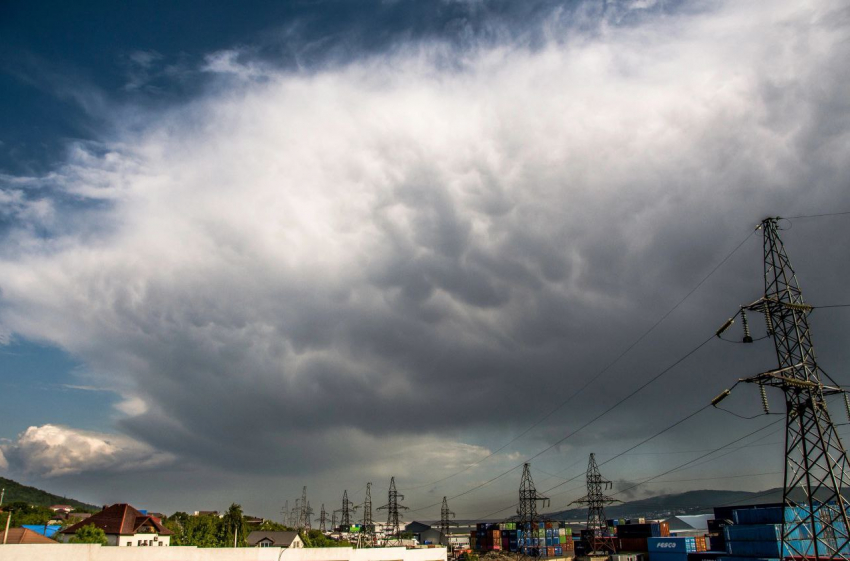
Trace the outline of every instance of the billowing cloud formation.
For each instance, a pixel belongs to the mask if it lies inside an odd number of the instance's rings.
[[[645,310],[660,310],[689,288],[729,249],[718,245],[718,232],[750,223],[777,208],[831,208],[845,199],[850,114],[847,28],[847,14],[825,2],[771,4],[728,2],[706,12],[650,19],[632,27],[597,26],[585,33],[553,18],[550,43],[533,49],[514,44],[463,51],[437,44],[411,46],[388,55],[309,73],[274,71],[235,52],[212,54],[204,71],[223,75],[206,97],[167,112],[144,115],[145,128],[129,127],[97,147],[78,146],[53,179],[65,195],[107,203],[86,209],[53,237],[25,239],[3,249],[1,325],[22,336],[52,342],[82,358],[103,382],[127,398],[122,429],[155,448],[219,467],[243,471],[301,473],[335,466],[374,467],[400,448],[429,442],[437,432],[498,430],[527,422],[591,364],[645,322]],[[43,427],[26,432],[9,461],[50,466],[53,474],[77,465],[67,445],[53,465],[43,433],[76,439],[67,430]],[[621,436],[642,428],[636,423],[602,434]],[[83,438],[94,460],[111,456]],[[574,405],[579,417],[595,405],[589,401]],[[472,459],[481,453],[453,444]]]
[[[5,445],[0,453],[0,467],[27,475],[47,478],[89,472],[114,472],[144,470],[161,467],[174,459],[170,455],[155,451],[148,446],[122,435],[109,435],[47,424],[39,427],[29,427],[15,442]]]

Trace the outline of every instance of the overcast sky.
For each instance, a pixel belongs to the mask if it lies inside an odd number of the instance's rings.
[[[575,431],[703,342],[732,314],[763,291],[761,234],[752,230],[763,217],[850,211],[850,8],[840,0],[687,2],[657,0],[557,1],[441,0],[259,2],[238,8],[224,1],[117,4],[13,1],[0,3],[0,345],[0,475],[96,504],[122,502],[157,511],[220,509],[239,501],[249,513],[273,516],[307,484],[312,506],[338,507],[344,489],[358,503],[369,480],[377,507],[394,475],[414,518],[437,518],[444,494],[460,517],[511,515],[523,460],[560,441],[531,462],[535,479],[561,509],[583,494],[581,477],[590,451],[603,462],[701,407],[736,380],[776,366],[769,339],[749,347],[713,340],[645,389],[584,429]],[[601,468],[619,492],[780,418],[748,419],[711,409]],[[782,435],[777,424],[735,445],[729,455],[669,474],[620,495],[624,499],[690,489],[762,489],[781,485]],[[809,303],[848,303],[850,216],[782,220],[783,237]],[[841,383],[850,382],[850,311],[816,310],[811,319],[820,362]],[[743,417],[761,412],[757,391],[743,387],[724,405]],[[698,285],[698,289],[594,383],[577,393]],[[516,467],[480,490],[472,488]]]

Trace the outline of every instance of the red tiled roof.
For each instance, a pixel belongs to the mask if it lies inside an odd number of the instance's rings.
[[[38,533],[26,528],[9,528],[6,544],[56,544],[57,542]],[[3,534],[3,530],[0,530],[0,537]],[[2,543],[2,536],[0,538],[0,543]]]
[[[172,535],[171,531],[167,529],[155,518],[144,514],[127,504],[114,504],[84,520],[61,531],[62,534],[73,534],[82,527],[88,525],[94,525],[104,530],[105,534],[134,535],[143,526],[147,524],[153,527],[158,535]]]

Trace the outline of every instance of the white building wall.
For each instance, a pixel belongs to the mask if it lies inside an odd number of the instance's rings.
[[[306,548],[292,549],[270,548],[198,548],[190,546],[156,547],[113,547],[88,544],[29,544],[25,545],[0,545],[0,561],[447,561],[445,548],[412,549],[398,548],[377,548],[356,550],[351,548]]]

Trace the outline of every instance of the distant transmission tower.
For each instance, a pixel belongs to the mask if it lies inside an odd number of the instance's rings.
[[[363,508],[362,528],[358,538],[358,547],[372,547],[374,544],[374,524],[372,516],[371,482],[367,482],[366,491]]]
[[[449,540],[449,529],[450,525],[457,525],[452,519],[455,517],[455,513],[449,510],[447,503],[447,499],[444,495],[442,503],[441,510],[440,531],[447,547],[450,545]]]
[[[300,502],[300,507],[298,525],[298,529],[303,530],[309,529],[310,523],[308,511],[309,509],[307,498],[307,488],[305,485],[302,490],[302,494]]]
[[[300,516],[301,514],[300,499],[296,499],[295,505],[290,514],[290,527],[300,529]]]
[[[399,500],[404,500],[404,495],[398,493],[395,484],[394,477],[392,477],[388,494],[388,504],[378,508],[378,510],[388,510],[387,528],[386,531],[387,535],[386,542],[386,546],[395,545],[401,545],[401,532],[399,516],[399,510],[406,510],[409,508],[399,504]]]
[[[525,462],[519,492],[519,505],[517,510],[520,526],[522,530],[526,549],[523,551],[529,555],[536,556],[538,548],[532,545],[531,536],[536,533],[538,523],[537,502],[541,501],[544,507],[549,503],[549,499],[539,494],[536,490],[530,472],[530,464]]]
[[[317,520],[320,525],[318,530],[324,534],[327,533],[328,513],[326,512],[324,504],[321,504],[320,516]]]
[[[763,230],[765,295],[740,310],[744,334],[743,343],[753,343],[746,316],[747,311],[762,313],[765,318],[767,334],[772,337],[778,361],[778,368],[738,381],[757,384],[760,388],[765,413],[769,412],[765,386],[782,389],[786,404],[786,428],[783,502],[787,506],[782,529],[783,557],[801,560],[816,559],[848,559],[850,555],[850,522],[848,518],[849,503],[843,493],[850,485],[847,455],[827,409],[826,397],[842,394],[850,417],[850,403],[845,392],[817,365],[807,317],[814,308],[805,303],[794,271],[778,233],[778,218],[766,218],[758,227]],[[715,406],[731,392],[727,389],[712,401]],[[733,320],[729,320],[718,332],[718,336],[730,326]],[[835,385],[822,384],[821,373]]]
[[[312,528],[312,523],[311,525],[312,518],[314,511],[310,505],[309,500],[307,503],[307,508],[305,512],[305,516],[304,527],[305,531],[309,532]]]
[[[336,531],[337,529],[337,522],[336,524],[338,510],[336,510],[331,512],[331,525],[332,531]]]
[[[288,500],[286,500],[284,505],[280,513],[281,513],[283,522],[284,525],[288,525],[289,521],[289,511]]]
[[[586,504],[588,509],[587,524],[587,529],[589,533],[588,542],[592,552],[615,552],[616,548],[613,537],[608,534],[606,518],[604,512],[604,505],[614,503],[619,501],[603,494],[603,491],[612,488],[612,483],[602,478],[595,459],[595,454],[591,453],[586,474],[587,492],[586,496],[570,504]]]
[[[336,512],[341,512],[340,523],[341,526],[350,526],[351,524],[352,516],[357,507],[350,502],[347,493],[345,489],[342,501],[342,508]]]

